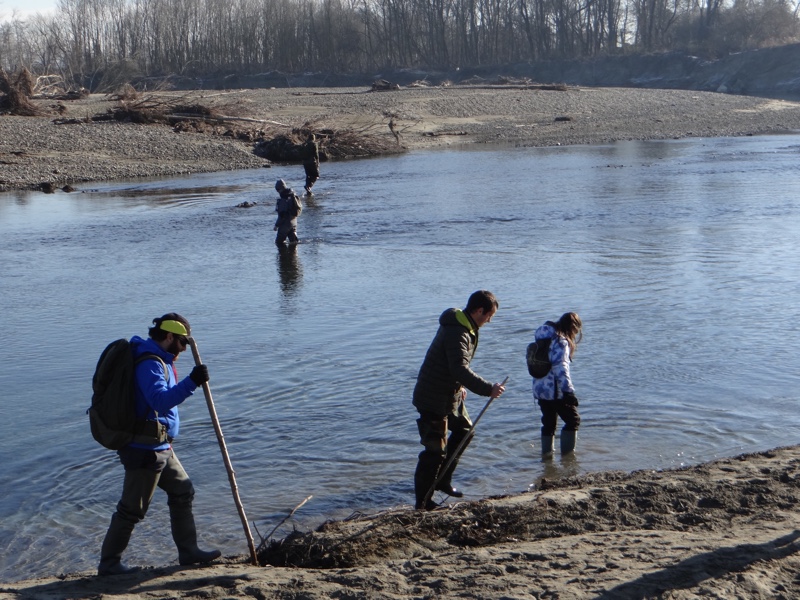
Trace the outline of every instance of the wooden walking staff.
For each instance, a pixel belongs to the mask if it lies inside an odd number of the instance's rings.
[[[234,499],[245,533],[247,540],[253,566],[258,566],[258,562],[254,542],[239,494],[234,472],[226,446],[221,428],[216,412],[208,382],[204,382],[202,386],[209,411],[214,427],[226,467],[231,488]],[[190,336],[186,336],[191,348],[195,363],[198,366],[202,364],[195,340]]]
[[[435,489],[448,469],[456,458],[457,458],[467,442],[472,436],[479,421],[495,398],[490,397],[489,399],[475,420],[472,426],[457,447],[455,451],[440,470],[436,479],[426,495],[426,500],[430,499],[435,491]],[[507,376],[500,385],[503,386],[507,383],[509,377]]]

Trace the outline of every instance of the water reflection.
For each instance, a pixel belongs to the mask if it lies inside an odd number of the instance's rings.
[[[555,454],[541,459],[543,470],[542,474],[531,488],[541,489],[546,486],[546,481],[555,481],[576,476],[581,473],[579,457],[578,451],[565,455],[560,455],[557,447]]]
[[[291,297],[298,293],[302,280],[302,267],[298,252],[298,244],[292,244],[286,245],[282,244],[277,247],[277,263],[279,279],[282,293],[286,297]]]

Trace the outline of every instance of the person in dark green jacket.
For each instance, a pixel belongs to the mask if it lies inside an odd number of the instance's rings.
[[[416,502],[416,509],[432,510],[438,506],[432,499],[434,483],[437,490],[454,497],[463,497],[463,493],[452,486],[451,479],[459,458],[454,455],[459,445],[471,432],[472,425],[465,404],[467,390],[479,395],[497,398],[505,391],[503,384],[490,382],[471,371],[470,364],[478,344],[479,329],[491,320],[499,306],[497,299],[490,291],[478,290],[471,295],[464,310],[453,308],[444,311],[439,319],[439,328],[428,350],[419,372],[413,395],[413,404],[419,413],[417,421],[420,437],[424,450],[420,453],[414,479]],[[452,456],[452,461],[446,472],[439,472]],[[469,439],[460,451],[459,456],[469,443]]]
[[[311,189],[320,176],[320,167],[319,146],[316,140],[316,136],[312,133],[308,137],[306,142],[303,147],[305,156],[303,164],[306,177],[305,184],[305,190],[307,195],[312,195]]]

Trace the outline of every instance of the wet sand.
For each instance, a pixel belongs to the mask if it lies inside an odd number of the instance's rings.
[[[522,495],[451,504],[441,510],[426,513],[401,507],[343,522],[331,522],[288,541],[271,555],[313,562],[325,568],[251,566],[243,541],[244,556],[223,558],[219,563],[205,567],[153,566],[131,576],[97,577],[92,573],[78,573],[0,585],[0,599],[37,600],[115,598],[249,599],[254,598],[301,599],[346,598],[389,599],[429,598],[538,599],[783,599],[800,598],[800,509],[800,447],[796,446],[722,460],[680,470],[600,473],[558,482],[540,482],[539,489]]]

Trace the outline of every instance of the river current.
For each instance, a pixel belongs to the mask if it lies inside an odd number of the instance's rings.
[[[77,194],[8,193],[0,195],[0,293],[4,339],[0,352],[3,411],[0,438],[0,581],[95,569],[103,536],[121,489],[122,469],[113,453],[93,442],[86,417],[95,362],[107,342],[145,334],[153,318],[172,310],[187,316],[211,377],[211,388],[242,499],[258,544],[302,499],[313,496],[274,536],[353,514],[413,503],[412,475],[420,448],[410,399],[416,374],[443,309],[463,306],[472,291],[488,288],[497,295],[501,308],[482,332],[473,368],[493,382],[508,376],[507,392],[487,409],[453,481],[470,499],[529,490],[539,479],[604,470],[665,469],[798,442],[800,219],[800,135],[618,143],[610,145],[548,148],[473,147],[322,165],[322,175],[299,220],[300,245],[293,251],[278,251],[273,243],[274,183],[278,176],[302,191],[301,166],[156,180],[84,185]],[[572,366],[583,422],[574,459],[543,462],[539,455],[539,417],[523,358],[536,326],[567,311],[578,311],[586,327]],[[175,448],[197,489],[195,508],[202,545],[220,547],[226,555],[248,553],[205,400],[199,391],[181,406],[182,426]],[[164,495],[159,490],[146,520],[136,528],[126,561],[155,566],[175,562]],[[487,400],[471,394],[467,403],[474,418]],[[176,362],[180,375],[188,374],[193,362],[188,352]]]

